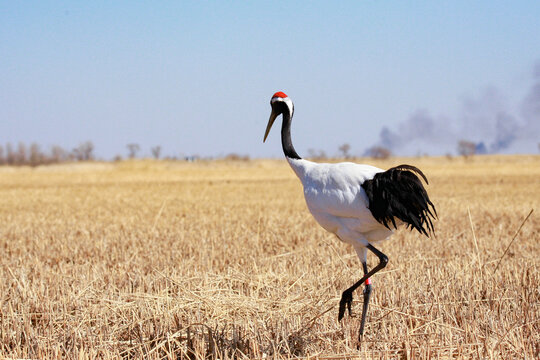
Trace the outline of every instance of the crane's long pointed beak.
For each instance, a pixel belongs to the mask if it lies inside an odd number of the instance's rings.
[[[263,142],[264,143],[268,135],[273,124],[279,113],[272,111],[267,126],[264,137]]]

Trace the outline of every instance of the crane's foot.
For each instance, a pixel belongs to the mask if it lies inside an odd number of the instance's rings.
[[[345,313],[345,310],[347,307],[349,315],[350,316],[352,317],[352,312],[351,308],[353,299],[352,292],[353,291],[345,290],[342,295],[339,305],[338,321],[341,321]]]
[[[356,349],[359,350],[361,349],[362,339],[363,341],[363,335],[360,335],[358,339],[358,341],[356,345]]]

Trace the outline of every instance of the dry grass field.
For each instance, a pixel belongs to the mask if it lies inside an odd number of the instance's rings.
[[[477,358],[486,359],[539,359],[540,351],[540,156],[488,156],[469,159],[423,158],[368,161],[383,168],[406,162],[421,167],[431,182],[428,189],[439,213],[435,237],[430,239],[402,229],[379,247],[391,259],[387,267],[372,279],[374,285],[364,340],[357,350],[358,316],[337,322],[337,307],[342,291],[363,275],[354,251],[318,226],[307,210],[299,182],[284,160],[185,163],[145,161],[76,164],[31,168],[0,167],[0,357],[41,359],[132,358],[166,359],[181,358],[280,358],[303,357],[330,359],[346,358],[419,359]],[[352,311],[361,312],[361,290],[356,293]],[[505,251],[525,218],[534,207],[533,211],[505,255]],[[370,267],[378,261],[369,255]]]

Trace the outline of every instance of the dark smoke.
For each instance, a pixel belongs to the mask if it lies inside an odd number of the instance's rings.
[[[505,97],[495,88],[490,87],[481,92],[477,98],[468,97],[463,99],[460,115],[454,118],[444,116],[434,117],[426,110],[418,110],[401,123],[394,130],[384,126],[379,135],[379,140],[374,146],[384,147],[397,155],[415,155],[427,153],[439,155],[447,153],[455,153],[459,140],[465,140],[474,142],[481,153],[536,152],[540,138],[540,60],[534,67],[532,80],[533,84],[520,104],[520,116],[514,115],[505,101]]]
[[[437,144],[444,144],[448,142],[449,135],[453,137],[454,131],[451,127],[451,123],[443,118],[437,118],[433,116],[426,110],[418,110],[409,116],[406,121],[398,125],[397,129],[394,130],[387,127],[383,127],[380,133],[379,143],[377,145],[390,150],[394,153],[402,152],[409,154],[416,154],[430,150],[434,146],[425,140],[429,139]]]
[[[514,117],[504,112],[500,112],[496,118],[496,134],[494,140],[490,146],[490,153],[497,153],[505,149],[507,149],[518,136],[519,126]]]

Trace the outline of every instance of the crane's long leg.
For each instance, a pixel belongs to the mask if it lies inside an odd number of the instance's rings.
[[[353,298],[352,293],[369,278],[380,270],[384,268],[388,262],[387,256],[383,253],[370,244],[366,247],[375,254],[379,259],[379,264],[370,271],[365,274],[360,280],[355,283],[349,288],[343,292],[340,302],[338,318],[339,322],[343,318],[346,307],[351,315],[351,307]],[[363,333],[363,329],[369,300],[369,295],[364,296],[364,304],[360,332],[359,336],[361,337]],[[367,264],[364,268],[364,270],[367,270]]]
[[[367,313],[370,296],[372,288],[370,278],[368,278],[365,282],[365,286],[363,294],[364,299],[361,319],[361,323],[359,333],[359,337],[363,336],[364,327]],[[362,265],[363,265],[364,274],[365,276],[368,272],[367,263],[363,261]]]

